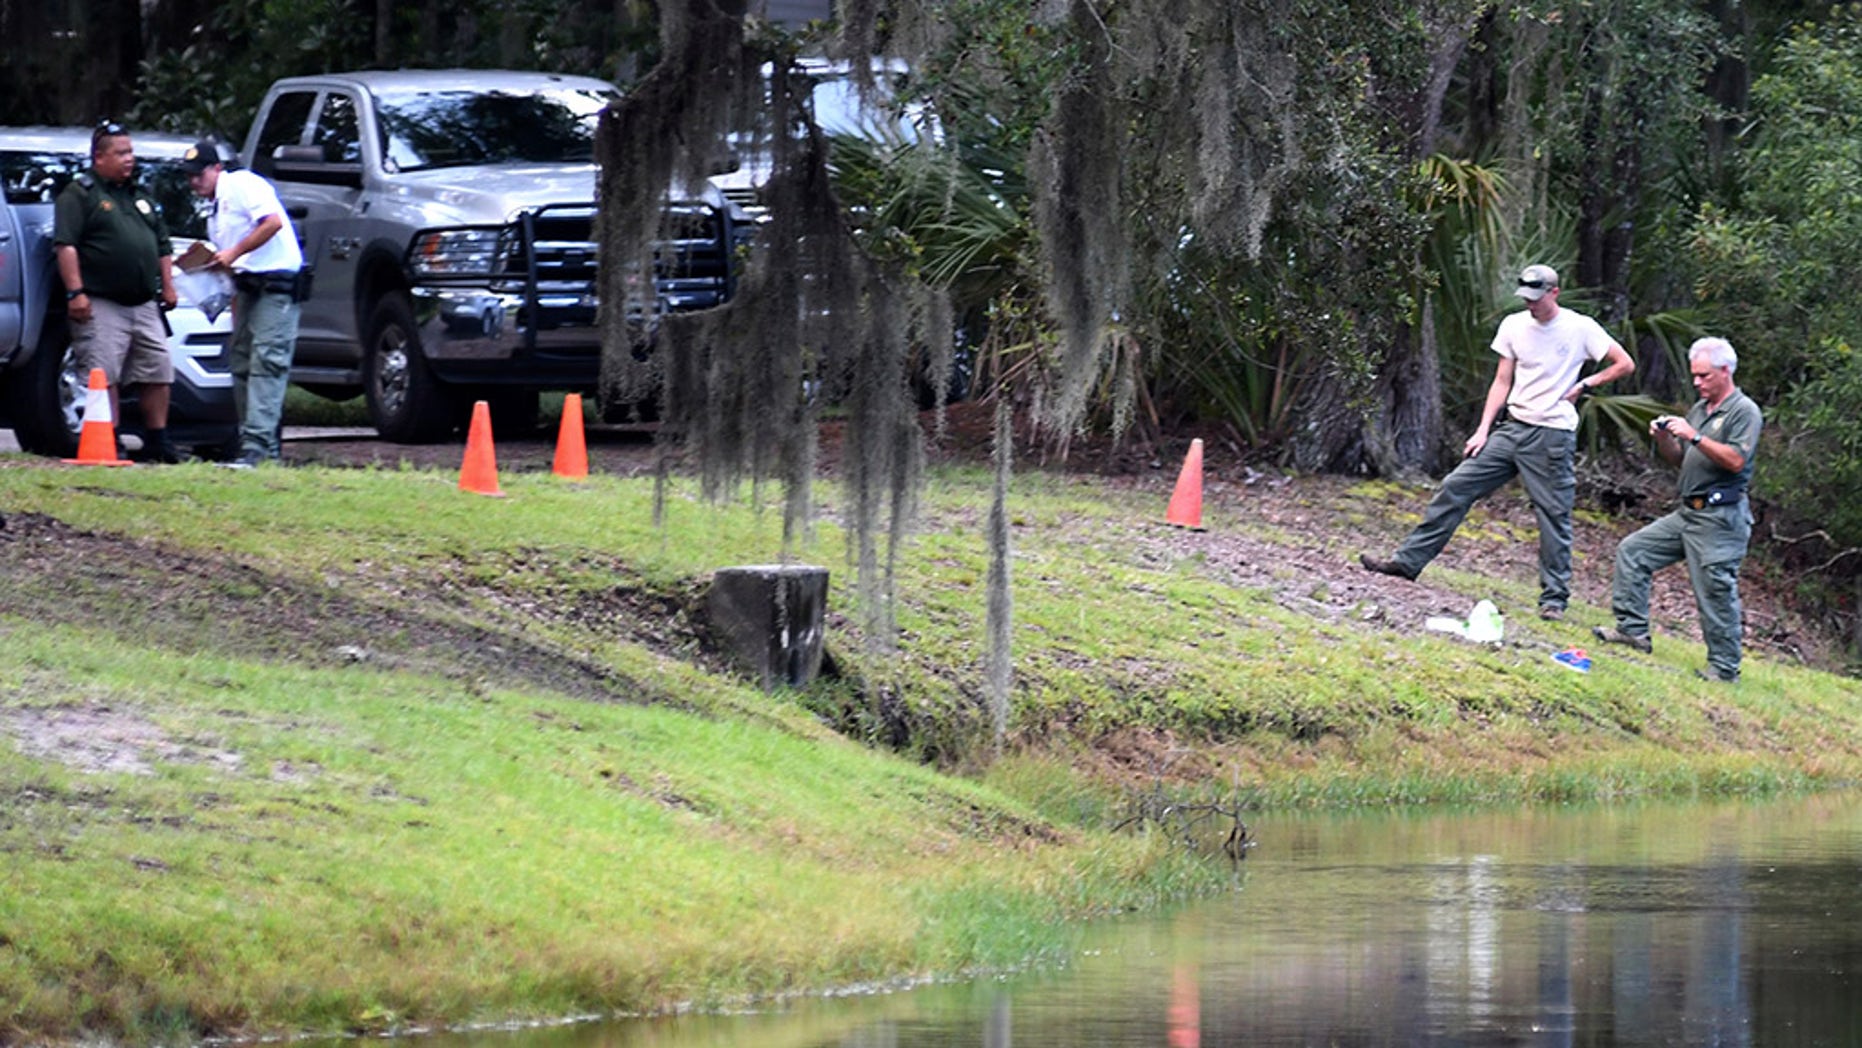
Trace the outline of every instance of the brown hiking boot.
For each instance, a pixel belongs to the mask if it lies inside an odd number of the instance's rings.
[[[1377,558],[1367,554],[1361,554],[1360,563],[1365,569],[1373,572],[1411,580],[1415,579],[1415,574],[1394,561]]]
[[[1561,621],[1566,613],[1564,607],[1550,604],[1543,604],[1538,607],[1538,617],[1545,621]]]
[[[1653,652],[1650,637],[1628,634],[1614,627],[1594,627],[1593,632],[1594,636],[1607,643],[1624,645],[1646,654]]]

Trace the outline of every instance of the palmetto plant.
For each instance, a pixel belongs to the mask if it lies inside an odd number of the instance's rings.
[[[1431,191],[1422,201],[1436,220],[1426,256],[1438,279],[1431,300],[1441,341],[1440,359],[1446,412],[1454,420],[1477,411],[1493,374],[1492,334],[1500,318],[1519,304],[1513,293],[1515,274],[1523,265],[1550,260],[1555,264],[1571,256],[1575,225],[1568,216],[1554,214],[1545,226],[1520,232],[1509,231],[1502,220],[1507,181],[1502,174],[1481,165],[1436,154],[1422,161]],[[1590,396],[1580,405],[1578,442],[1592,456],[1644,446],[1649,422],[1672,406],[1632,389]],[[1661,353],[1668,374],[1687,374],[1686,347],[1700,332],[1692,312],[1668,311],[1630,319],[1618,335],[1638,356]],[[1590,312],[1585,289],[1569,288],[1560,296],[1563,305]]]
[[[949,291],[959,309],[989,302],[1010,287],[1030,281],[1030,231],[1026,186],[1020,175],[1020,162],[975,149],[951,150],[927,141],[888,140],[850,135],[833,138],[831,171],[843,202],[860,218],[864,246],[871,254],[912,267],[930,285]]]
[[[947,293],[972,356],[971,393],[984,398],[1000,393],[1025,400],[1052,386],[1053,325],[1043,310],[1028,192],[1021,161],[986,147],[947,148],[929,140],[884,139],[849,135],[833,138],[831,168],[836,190],[850,213],[858,216],[862,246],[877,258],[908,268],[929,286]]]

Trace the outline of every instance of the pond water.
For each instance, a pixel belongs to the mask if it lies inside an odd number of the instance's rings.
[[[538,1031],[434,1037],[447,1048],[591,1048],[765,1045],[855,1048],[1112,1046],[1421,1045],[1857,1045],[1862,1037],[1862,796],[1845,794],[1774,802],[1461,813],[1388,812],[1349,816],[1262,815],[1251,823],[1260,843],[1240,867],[1234,892],[1159,915],[1105,922],[1085,931],[1082,955],[1067,969],[868,997],[800,1000],[752,1014],[600,1023]]]

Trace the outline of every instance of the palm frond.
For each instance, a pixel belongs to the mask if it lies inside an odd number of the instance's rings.
[[[1645,448],[1649,442],[1648,428],[1654,418],[1670,412],[1672,407],[1644,394],[1597,395],[1586,398],[1579,408],[1578,442],[1593,459],[1606,450],[1622,454],[1632,448]]]

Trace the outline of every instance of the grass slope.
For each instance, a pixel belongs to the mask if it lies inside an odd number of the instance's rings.
[[[899,582],[900,656],[863,654],[838,532],[829,523],[809,556],[834,568],[830,641],[843,675],[799,693],[768,697],[737,684],[705,645],[693,598],[713,568],[779,557],[780,513],[751,505],[711,506],[677,491],[656,530],[649,482],[508,474],[503,501],[460,494],[450,473],[405,469],[75,471],[9,458],[0,474],[0,799],[0,1039],[108,1035],[132,1040],[649,1009],[676,1002],[1027,961],[1068,948],[1061,919],[1214,887],[1225,875],[1148,837],[1109,833],[1137,788],[1260,805],[1557,799],[1847,786],[1862,766],[1857,683],[1759,652],[1737,689],[1694,681],[1700,651],[1683,615],[1662,612],[1654,656],[1598,652],[1594,671],[1577,675],[1549,658],[1606,620],[1607,552],[1624,523],[1581,520],[1578,600],[1565,624],[1513,616],[1505,645],[1479,647],[1420,627],[1489,595],[1513,612],[1532,608],[1530,516],[1504,498],[1489,501],[1420,584],[1369,576],[1351,565],[1356,550],[1390,544],[1414,519],[1419,492],[1331,481],[1210,488],[1205,534],[1158,528],[1161,486],[1038,474],[1019,477],[1013,498],[1017,684],[1011,757],[983,769],[982,636],[986,475],[957,467],[936,473]]]

